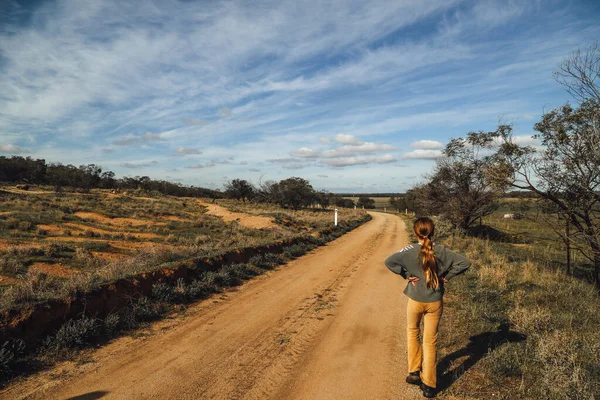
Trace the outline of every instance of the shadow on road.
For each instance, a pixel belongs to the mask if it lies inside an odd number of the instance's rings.
[[[481,359],[490,352],[506,343],[521,342],[527,338],[525,334],[509,330],[508,324],[502,323],[497,332],[486,332],[473,336],[469,338],[470,342],[463,348],[447,355],[438,362],[437,373],[439,378],[437,386],[439,390],[444,390],[448,388]],[[467,356],[469,357],[459,365],[449,370],[454,360]]]
[[[67,400],[92,400],[99,399],[105,396],[110,392],[107,391],[95,391],[91,392],[76,396],[68,398]]]

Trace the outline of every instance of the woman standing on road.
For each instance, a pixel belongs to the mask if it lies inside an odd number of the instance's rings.
[[[408,366],[409,374],[405,381],[412,384],[420,384],[424,397],[431,398],[435,396],[436,380],[436,352],[438,333],[438,328],[443,309],[444,284],[457,275],[464,272],[470,267],[471,263],[467,258],[431,241],[436,227],[431,219],[424,217],[416,219],[413,229],[419,244],[410,245],[387,258],[384,263],[390,270],[408,280],[404,293],[408,296],[407,313]],[[419,329],[422,318],[424,322],[423,335],[423,347],[419,341]]]

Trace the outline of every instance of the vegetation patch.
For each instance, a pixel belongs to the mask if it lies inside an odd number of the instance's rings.
[[[56,328],[43,341],[39,336],[31,335],[31,330],[23,326],[23,332],[29,332],[26,353],[17,357],[22,366],[3,373],[2,380],[6,381],[16,373],[32,371],[50,364],[55,360],[73,356],[80,349],[103,342],[120,333],[138,328],[142,324],[160,318],[178,307],[238,285],[244,281],[260,274],[327,242],[326,237],[331,240],[369,220],[371,216],[361,213],[361,219],[344,222],[335,229],[324,229],[321,237],[299,236],[279,246],[268,244],[261,248],[249,248],[245,252],[234,251],[224,255],[214,255],[214,261],[196,256],[180,262],[172,253],[154,249],[155,254],[139,253],[137,258],[131,260],[131,266],[127,266],[122,262],[118,264],[118,268],[102,276],[96,272],[88,274],[78,274],[66,280],[31,270],[24,284],[13,287],[6,293],[19,296],[10,300],[8,304],[47,304],[58,299],[70,298],[69,303],[75,318],[67,318],[67,322]],[[144,260],[155,260],[169,267],[145,273]],[[119,287],[128,288],[129,292],[123,292],[120,297],[132,299],[125,303],[116,303]],[[78,248],[74,251],[84,264],[89,254]],[[83,307],[84,316],[78,311],[77,304]],[[114,298],[111,303],[104,300],[108,295]],[[125,270],[130,278],[121,278]],[[57,314],[55,318],[65,319]],[[42,326],[49,326],[49,320]]]

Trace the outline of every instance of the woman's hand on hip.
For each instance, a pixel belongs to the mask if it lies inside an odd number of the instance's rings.
[[[413,286],[416,286],[416,282],[420,281],[420,278],[419,277],[411,276],[413,277],[409,277],[408,280]]]

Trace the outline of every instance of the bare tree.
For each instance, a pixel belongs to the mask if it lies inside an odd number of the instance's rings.
[[[591,46],[582,52],[580,49],[574,52],[567,58],[559,64],[559,70],[554,73],[555,80],[564,86],[571,95],[579,101],[584,101],[588,99],[595,99],[600,102],[600,47],[597,41]]]

